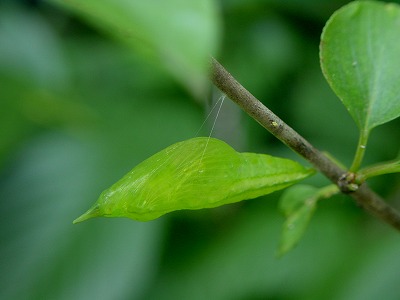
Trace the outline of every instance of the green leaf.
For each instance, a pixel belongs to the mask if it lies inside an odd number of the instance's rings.
[[[303,235],[316,208],[317,201],[323,198],[328,198],[335,194],[339,193],[340,191],[336,185],[332,184],[322,188],[317,188],[307,185],[296,185],[286,190],[282,196],[279,203],[279,208],[286,217],[286,220],[282,229],[281,239],[278,251],[278,255],[282,256],[294,247],[299,242]]]
[[[330,86],[341,100],[361,130],[367,132],[378,125],[385,123],[400,116],[400,6],[396,4],[388,4],[380,2],[363,1],[361,2],[353,2],[336,11],[328,21],[322,33],[320,48],[320,58],[322,70]]]
[[[279,208],[282,213],[287,217],[291,216],[293,214],[301,208],[305,203],[305,199],[315,195],[315,194],[319,189],[315,187],[307,185],[295,185],[285,191],[280,200],[279,204]]]
[[[77,223],[93,217],[103,216],[108,217],[126,217],[141,221],[147,221],[155,219],[169,212],[185,209],[199,209],[215,207],[265,195],[289,186],[313,174],[313,170],[305,168],[296,162],[286,159],[274,157],[268,155],[251,153],[238,153],[224,142],[213,138],[206,138],[200,137],[177,143],[170,146],[154,155],[137,166],[111,187],[103,192],[95,204],[84,214],[73,222]]]
[[[220,31],[216,6],[213,0],[156,0],[150,1],[128,0],[48,0],[62,5],[80,14],[101,29],[121,39],[136,50],[150,58],[154,62],[163,66],[170,72],[196,95],[203,95],[207,86],[207,77],[209,54],[216,54]]]
[[[280,200],[280,209],[286,217],[286,220],[283,226],[280,244],[278,252],[281,256],[286,253],[294,247],[299,242],[303,235],[315,210],[320,190],[312,186],[304,185],[296,185],[285,191]]]

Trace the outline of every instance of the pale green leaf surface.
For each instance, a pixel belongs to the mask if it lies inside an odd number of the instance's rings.
[[[308,185],[297,185],[288,189],[282,196],[280,203],[280,209],[286,215],[286,219],[283,225],[279,249],[279,255],[283,255],[293,248],[300,240],[304,234],[304,233],[315,210],[319,194],[319,189]]]
[[[220,30],[216,5],[213,0],[158,0],[154,1],[124,0],[88,0],[84,1],[72,0],[48,0],[62,5],[82,15],[96,26],[121,39],[130,46],[146,56],[150,56],[151,60],[159,63],[163,66],[196,95],[198,96],[203,94],[207,85],[207,76],[209,55],[216,53]]]
[[[320,57],[322,70],[330,86],[341,100],[361,130],[369,131],[376,126],[387,122],[400,116],[400,6],[396,4],[386,4],[381,2],[364,1],[360,2],[353,2],[345,6],[334,13],[327,23],[322,34],[320,48]]]
[[[159,217],[169,212],[184,209],[198,209],[215,207],[265,195],[289,186],[313,174],[313,170],[308,169],[293,161],[262,154],[246,153],[238,153],[226,143],[217,139],[199,137],[174,144],[157,153],[137,166],[111,187],[103,192],[92,208],[74,222],[79,222],[96,216],[113,217],[126,217],[141,221],[148,221]]]

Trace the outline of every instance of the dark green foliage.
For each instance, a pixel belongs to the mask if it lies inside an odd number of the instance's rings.
[[[88,207],[101,191],[150,155],[178,141],[193,138],[205,118],[204,103],[194,96],[176,75],[170,76],[165,65],[155,63],[115,37],[114,32],[105,32],[91,21],[41,0],[35,6],[17,5],[26,1],[7,1],[0,4],[0,161],[0,209],[2,216],[0,223],[0,299],[248,299],[252,297],[264,299],[399,299],[398,279],[400,244],[398,234],[364,213],[345,197],[340,196],[321,202],[299,246],[279,260],[274,256],[284,219],[276,209],[279,193],[270,195],[263,201],[247,201],[214,209],[175,213],[150,223],[142,223],[121,219],[99,219],[75,227],[70,221]],[[220,42],[219,59],[242,83],[281,117],[318,147],[329,152],[346,165],[350,165],[356,145],[357,131],[352,120],[324,80],[318,63],[318,46],[323,26],[330,15],[348,1],[296,1],[226,0],[218,3],[217,24],[223,24],[224,34]],[[295,155],[252,120],[235,112],[217,121],[219,139],[233,138],[232,146],[240,151],[263,153],[297,159]],[[398,153],[399,118],[372,131],[364,161],[365,165],[395,158]],[[372,179],[371,184],[378,193],[397,206],[400,192],[400,177],[396,174]],[[306,183],[324,187],[328,181],[321,176],[315,176]],[[241,132],[232,129],[231,123],[240,124]],[[157,23],[156,18],[144,17]]]

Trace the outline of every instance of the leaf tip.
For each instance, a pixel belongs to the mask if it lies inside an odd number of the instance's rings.
[[[77,218],[73,221],[73,224],[76,224],[92,218],[100,216],[100,213],[98,205],[95,205],[86,212]]]

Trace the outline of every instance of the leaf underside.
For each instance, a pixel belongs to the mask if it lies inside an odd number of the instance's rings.
[[[141,221],[147,221],[157,218],[166,213],[177,210],[210,208],[262,196],[287,187],[311,175],[314,171],[305,167],[294,161],[262,154],[248,153],[239,153],[224,142],[213,138],[206,138],[200,137],[177,143],[170,146],[154,155],[137,166],[111,187],[103,192],[92,208],[74,222],[79,222],[96,216],[115,217],[126,217]]]

